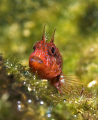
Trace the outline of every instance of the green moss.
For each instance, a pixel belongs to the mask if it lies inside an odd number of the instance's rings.
[[[57,120],[62,119],[66,120],[73,119],[77,120],[80,119],[91,119],[93,116],[93,119],[97,119],[98,118],[97,114],[97,110],[98,102],[97,104],[98,98],[97,91],[92,91],[92,96],[82,96],[78,95],[78,96],[71,95],[59,94],[55,88],[49,85],[50,84],[46,81],[48,80],[39,80],[35,74],[35,76],[30,73],[27,67],[22,66],[19,62],[15,61],[11,62],[10,60],[5,61],[5,64],[3,61],[2,56],[0,56],[0,77],[1,75],[0,82],[0,97],[1,95],[0,102],[0,119],[4,120],[5,119],[13,119],[17,120],[26,119],[39,119],[37,120],[44,119],[42,120],[55,119]]]

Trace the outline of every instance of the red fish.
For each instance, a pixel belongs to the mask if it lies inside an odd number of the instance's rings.
[[[46,42],[45,33],[45,26],[44,26],[42,38],[43,39],[35,43],[34,47],[33,45],[34,52],[31,53],[29,60],[29,65],[31,72],[35,73],[36,71],[38,75],[41,79],[48,79],[46,80],[50,81],[51,85],[55,86],[59,91],[61,94],[64,91],[68,91],[69,93],[70,89],[69,88],[73,89],[72,88],[73,84],[77,82],[77,80],[76,79],[72,79],[71,81],[70,77],[66,76],[63,76],[62,71],[62,57],[58,49],[55,45],[54,42],[54,38],[55,30],[49,43]]]

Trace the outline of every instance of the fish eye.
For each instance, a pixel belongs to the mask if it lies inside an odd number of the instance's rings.
[[[34,52],[36,48],[35,44],[33,47],[34,50]]]
[[[53,47],[52,46],[51,51],[54,55],[55,51],[55,48]]]
[[[50,48],[49,46],[48,53],[53,56],[54,54],[55,56],[56,50],[55,46],[51,46]]]

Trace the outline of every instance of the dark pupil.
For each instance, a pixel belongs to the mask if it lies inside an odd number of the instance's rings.
[[[51,52],[54,53],[55,51],[54,47],[52,47]]]

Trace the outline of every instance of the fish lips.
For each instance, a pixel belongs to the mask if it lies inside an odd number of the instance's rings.
[[[30,61],[33,62],[37,62],[38,64],[42,64],[43,62],[39,57],[35,56],[34,55],[31,59],[30,57]]]
[[[43,64],[43,63],[42,59],[36,56],[32,56],[29,60],[29,66],[36,70],[36,71],[42,68]]]

